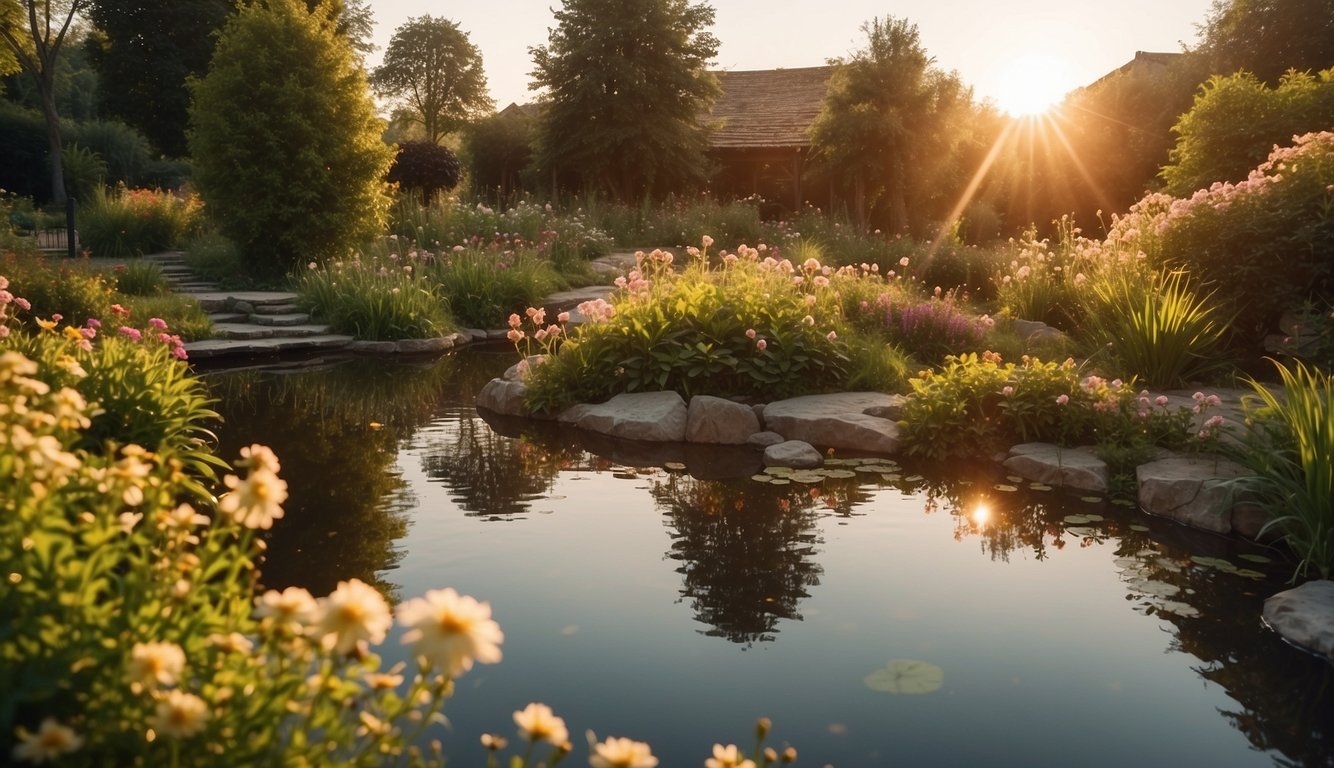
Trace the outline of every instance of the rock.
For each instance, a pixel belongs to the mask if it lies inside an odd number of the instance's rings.
[[[1278,593],[1265,601],[1263,611],[1264,621],[1287,641],[1334,661],[1334,580],[1318,580],[1309,582],[1293,589]]]
[[[561,415],[562,422],[571,411],[579,411],[573,423],[583,429],[626,439],[667,442],[684,440],[688,415],[687,405],[677,392],[647,392],[617,395],[604,403],[575,406]]]
[[[1233,502],[1231,489],[1227,485],[1227,480],[1247,473],[1244,468],[1230,461],[1208,457],[1176,456],[1144,464],[1137,468],[1139,506],[1149,513],[1170,518],[1192,526],[1220,533],[1228,533],[1232,531]]]
[[[486,331],[485,340],[488,341],[508,341],[508,337],[509,329],[495,329]]]
[[[466,345],[472,342],[473,338],[470,334],[462,332],[456,332],[449,334],[448,338],[450,338],[454,347]]]
[[[397,343],[390,341],[377,341],[359,340],[348,343],[347,348],[351,351],[362,354],[367,354],[384,355],[393,354],[397,348]]]
[[[494,378],[485,385],[479,393],[475,402],[477,408],[489,410],[499,414],[514,416],[528,416],[528,410],[524,403],[526,392],[526,385],[517,381],[508,381],[498,378]]]
[[[902,396],[871,392],[852,392],[798,397],[769,403],[763,410],[763,422],[766,429],[779,433],[789,440],[799,440],[824,447],[887,454],[895,452],[900,441],[896,422],[865,414],[867,408],[892,407],[902,402]]]
[[[527,357],[523,360],[509,367],[501,377],[507,381],[522,381],[526,375],[526,371],[530,371],[545,360],[545,355],[532,355]]]
[[[1106,463],[1094,455],[1090,447],[1063,448],[1049,443],[1027,443],[1014,446],[1002,465],[1008,470],[1028,479],[1051,485],[1104,494],[1108,488],[1109,471]]]
[[[797,440],[788,440],[777,444],[768,446],[764,451],[764,464],[768,466],[798,468],[798,469],[820,467],[823,462],[823,457],[812,445],[806,442]]]
[[[759,420],[751,407],[720,398],[709,396],[695,396],[689,402],[685,438],[687,442],[736,445],[745,444],[750,436],[760,431]]]
[[[236,300],[232,302],[231,307],[234,311],[248,315],[255,313],[255,304],[246,300]]]
[[[1269,519],[1268,514],[1259,505],[1242,501],[1233,507],[1231,515],[1231,522],[1232,530],[1241,535],[1253,539],[1260,538],[1260,532]],[[1265,537],[1270,538],[1271,534]]]
[[[899,401],[892,404],[872,406],[867,408],[863,411],[865,415],[897,422],[903,418],[904,407],[907,397],[900,397]]]
[[[420,339],[405,339],[397,342],[397,352],[404,354],[418,354],[443,352],[453,347],[453,340],[449,337],[436,337]]]
[[[488,337],[488,331],[482,329],[469,328],[460,330],[460,334],[464,334],[469,336],[471,340],[477,342],[486,341]]]
[[[784,442],[785,438],[781,435],[775,432],[767,431],[753,433],[747,440],[747,445],[756,448],[764,448]]]

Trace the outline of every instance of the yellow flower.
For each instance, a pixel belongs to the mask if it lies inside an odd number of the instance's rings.
[[[207,705],[201,697],[175,689],[168,692],[158,703],[155,714],[150,723],[151,727],[161,735],[176,738],[188,738],[200,732],[210,717]]]
[[[461,596],[454,589],[429,590],[424,597],[409,600],[398,608],[398,620],[410,630],[403,635],[403,643],[412,644],[417,655],[435,664],[453,678],[470,669],[475,660],[484,663],[498,663],[502,656],[499,646],[503,639],[503,633],[491,616],[490,606],[469,596]]]
[[[334,592],[318,601],[313,635],[322,638],[323,646],[340,654],[349,652],[364,640],[374,644],[382,642],[392,622],[389,606],[378,591],[358,579],[340,582]]]
[[[713,748],[713,757],[705,761],[706,768],[755,768],[755,762],[745,758],[736,745],[729,745],[725,747],[716,743]]]
[[[22,728],[18,729],[19,742],[12,750],[13,759],[39,764],[49,761],[54,762],[63,755],[77,751],[83,745],[83,738],[76,734],[74,730],[48,717],[42,721],[36,733],[32,733]]]
[[[610,737],[606,741],[596,744],[589,761],[592,768],[655,768],[658,764],[658,759],[652,755],[648,744],[625,738]]]
[[[172,643],[136,643],[132,649],[127,671],[127,677],[132,686],[140,686],[152,688],[158,685],[167,686],[174,684],[184,670],[185,657],[181,647]]]
[[[513,717],[522,736],[531,742],[545,741],[553,745],[560,746],[568,741],[568,731],[562,718],[556,717],[549,706],[538,703],[530,703],[524,710],[514,712]]]

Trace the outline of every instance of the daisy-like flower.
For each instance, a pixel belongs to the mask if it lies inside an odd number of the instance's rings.
[[[72,729],[49,717],[44,719],[35,734],[22,728],[18,729],[19,743],[14,746],[12,753],[13,759],[39,764],[50,761],[55,762],[63,755],[75,752],[83,746],[83,738]]]
[[[312,620],[317,610],[316,601],[306,589],[292,586],[282,591],[268,590],[256,600],[256,617],[260,619],[270,619],[280,627],[292,627],[299,630]]]
[[[241,448],[240,453],[242,459],[241,463],[253,470],[262,470],[278,474],[281,469],[279,460],[275,453],[268,447],[260,444],[253,444],[249,446]]]
[[[590,757],[590,767],[595,768],[655,768],[658,764],[658,759],[652,755],[648,744],[625,738],[610,737],[594,746],[594,752]]]
[[[174,738],[188,738],[200,732],[211,716],[207,705],[201,697],[175,689],[169,692],[158,702],[154,716],[149,723],[158,734]]]
[[[544,741],[559,747],[568,741],[568,731],[562,718],[555,716],[550,707],[539,703],[531,703],[522,710],[514,712],[513,717],[521,736],[532,742]]]
[[[287,484],[272,471],[264,467],[262,459],[256,461],[244,481],[234,475],[227,475],[223,481],[231,491],[222,496],[218,502],[218,511],[229,515],[238,523],[248,528],[270,529],[274,520],[283,517],[282,503],[287,497]]]
[[[492,618],[490,605],[448,589],[430,590],[423,597],[411,599],[398,607],[399,622],[410,629],[403,636],[404,644],[412,644],[417,655],[436,665],[454,678],[472,668],[474,660],[484,663],[497,663],[503,658],[499,645],[503,642],[503,634],[499,626]]]
[[[316,637],[320,637],[325,648],[341,654],[349,652],[364,640],[374,645],[382,642],[392,622],[389,606],[378,591],[358,579],[340,582],[334,592],[318,601],[313,633]]]
[[[175,643],[136,643],[132,649],[127,671],[127,677],[132,686],[136,685],[150,688],[173,685],[177,681],[184,669],[185,657],[182,649]]]
[[[716,743],[713,747],[713,756],[705,761],[706,768],[755,768],[755,764],[752,760],[746,759],[737,746],[733,744],[725,747]]]

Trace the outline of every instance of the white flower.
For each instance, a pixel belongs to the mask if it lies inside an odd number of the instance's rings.
[[[12,753],[14,759],[39,764],[49,761],[54,762],[63,755],[75,752],[83,746],[83,738],[76,734],[74,730],[48,717],[43,720],[35,734],[22,728],[18,729],[19,743],[14,746]]]
[[[382,642],[392,622],[389,607],[379,592],[372,587],[357,579],[340,582],[334,592],[318,601],[313,634],[322,639],[324,647],[342,654],[350,651],[363,640],[375,644]]]
[[[537,703],[531,703],[522,710],[514,712],[513,717],[522,736],[530,741],[545,741],[556,746],[564,745],[568,740],[568,731],[562,718],[556,717],[548,705]]]
[[[175,689],[168,692],[158,703],[155,714],[150,723],[151,727],[161,735],[176,738],[188,738],[200,732],[210,717],[207,705],[201,697]]]
[[[218,500],[218,511],[229,515],[238,523],[248,528],[270,529],[274,520],[283,517],[282,503],[287,497],[287,484],[273,472],[265,468],[252,468],[244,481],[233,475],[228,475],[223,479],[230,491]]]
[[[658,764],[658,759],[652,755],[648,744],[625,738],[609,737],[606,741],[596,744],[589,761],[592,768],[655,768]]]
[[[736,745],[729,745],[725,748],[720,744],[715,744],[713,748],[713,757],[705,761],[706,768],[755,768],[755,762],[745,758]]]
[[[173,685],[184,670],[185,657],[182,649],[175,643],[137,643],[133,646],[127,669],[127,677],[132,686],[136,685],[151,688],[160,685],[166,686]]]
[[[454,589],[430,590],[423,597],[409,600],[398,608],[399,622],[410,628],[403,638],[404,643],[414,645],[414,651],[454,677],[470,669],[474,660],[484,663],[498,663],[502,656],[499,646],[503,639],[503,634],[498,624],[492,619],[490,605],[468,596],[461,596]]]

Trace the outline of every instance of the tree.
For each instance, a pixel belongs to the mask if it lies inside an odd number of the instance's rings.
[[[105,112],[120,118],[148,137],[158,151],[175,158],[187,153],[186,131],[189,117],[190,94],[186,81],[206,73],[217,31],[234,8],[234,0],[95,0],[89,15],[101,35],[91,38],[91,54],[100,77],[99,102]]]
[[[488,112],[494,106],[487,92],[480,52],[453,21],[424,16],[410,19],[396,30],[386,50],[383,63],[371,76],[371,84],[380,95],[404,100],[416,120],[420,121],[429,140],[436,143],[445,135],[459,128],[471,118]]]
[[[295,264],[342,254],[381,226],[386,205],[382,181],[393,153],[379,139],[382,125],[376,116],[365,78],[346,39],[337,36],[327,4],[310,13],[301,0],[267,0],[243,7],[224,27],[206,77],[195,83],[190,148],[195,161],[194,181],[225,235],[237,243],[252,269],[263,276],[276,277]]]
[[[1290,144],[1293,136],[1311,131],[1327,130],[1334,122],[1334,67],[1313,76],[1307,73],[1290,72],[1281,78],[1276,88],[1269,88],[1252,74],[1243,72],[1227,77],[1216,76],[1203,85],[1190,110],[1180,117],[1173,129],[1179,138],[1161,175],[1167,192],[1176,196],[1186,196],[1215,182],[1236,182],[1246,178],[1249,172],[1266,158],[1274,146]]]
[[[533,120],[516,109],[506,110],[470,125],[465,134],[462,150],[469,168],[474,190],[479,194],[495,194],[498,201],[505,201],[519,187],[521,174],[529,167],[532,158]]]
[[[55,74],[61,48],[76,16],[88,7],[89,0],[1,0],[6,11],[0,14],[0,36],[23,70],[33,78],[37,86],[47,131],[53,199],[62,205],[66,198],[62,161],[63,142],[60,117],[56,104]],[[15,2],[21,13],[13,11]]]
[[[564,0],[546,45],[529,49],[534,58],[533,89],[545,89],[547,100],[538,127],[538,163],[544,170],[625,201],[659,195],[704,180],[707,132],[699,117],[707,113],[718,92],[717,82],[705,69],[717,52],[718,40],[706,30],[714,18],[714,9],[704,4],[689,5],[687,0]]]
[[[1211,73],[1227,75],[1242,69],[1252,73],[1264,82],[1275,86],[1287,70],[1316,71],[1334,67],[1334,0],[1215,0],[1209,18],[1200,28],[1201,42],[1196,50],[1209,59]]]
[[[461,168],[457,156],[448,149],[434,142],[424,141],[410,141],[400,144],[387,176],[389,182],[398,184],[400,188],[420,191],[423,204],[430,205],[436,192],[442,189],[447,191],[455,187],[460,180]]]
[[[952,118],[971,109],[971,91],[963,87],[956,74],[938,71],[920,42],[917,26],[903,20],[877,17],[861,27],[867,36],[867,46],[845,61],[837,61],[822,110],[810,128],[814,159],[828,171],[851,181],[861,224],[878,214],[885,216],[891,231],[907,231],[910,221],[908,203],[910,192],[922,191],[918,182],[926,163],[937,165],[947,158],[932,155],[932,151],[945,152],[954,141],[947,136]]]

